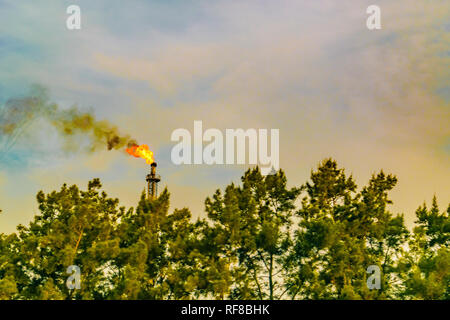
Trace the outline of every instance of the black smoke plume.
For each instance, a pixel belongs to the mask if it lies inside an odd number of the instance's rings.
[[[120,134],[116,126],[105,120],[97,120],[93,113],[81,110],[77,107],[73,107],[69,109],[61,109],[57,104],[50,102],[45,88],[36,85],[30,90],[30,94],[26,96],[7,100],[4,105],[0,105],[0,146],[3,152],[7,152],[16,142],[29,125],[35,120],[42,119],[51,126],[55,128],[60,136],[67,141],[66,146],[73,143],[72,139],[79,134],[88,139],[88,151],[92,152],[101,149],[105,148],[109,150],[122,148],[126,146],[137,145],[136,141],[128,135]]]

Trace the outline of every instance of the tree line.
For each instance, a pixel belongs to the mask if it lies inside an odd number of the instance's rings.
[[[392,214],[387,207],[392,203],[388,195],[397,183],[397,177],[382,171],[373,175],[365,186],[359,189],[353,178],[332,159],[324,159],[311,174],[309,181],[298,187],[288,188],[285,173],[280,169],[276,174],[263,176],[258,168],[246,170],[239,184],[232,183],[205,200],[206,217],[194,221],[188,208],[169,210],[169,193],[166,188],[157,199],[148,200],[143,193],[136,208],[126,208],[102,191],[99,179],[92,179],[84,191],[75,185],[63,185],[61,189],[47,194],[41,191],[36,196],[39,212],[28,226],[19,225],[13,234],[0,234],[0,299],[284,299],[450,299],[450,204],[444,212],[439,210],[435,196],[429,208],[425,203],[416,210],[416,222],[412,231],[406,229],[403,214]],[[73,264],[81,269],[80,289],[68,289],[66,269]],[[379,290],[367,286],[369,266],[376,266],[381,273]]]

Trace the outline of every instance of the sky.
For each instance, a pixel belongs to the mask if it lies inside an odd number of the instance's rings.
[[[323,158],[333,157],[361,187],[379,170],[395,174],[400,181],[390,195],[394,202],[390,209],[393,213],[404,213],[408,226],[413,225],[415,208],[436,195],[443,211],[450,201],[450,1],[387,0],[315,1],[288,0],[268,1],[231,0],[189,1],[109,1],[28,1],[0,0],[0,108],[11,98],[24,96],[35,83],[48,89],[51,100],[65,109],[75,105],[117,125],[124,132],[149,145],[155,156],[162,179],[160,189],[167,187],[170,191],[172,209],[188,206],[195,218],[204,216],[204,199],[231,182],[239,182],[247,165],[173,165],[170,154],[175,143],[169,138],[176,128],[185,128],[192,132],[194,120],[202,120],[204,129],[280,129],[280,166],[286,173],[290,186],[298,186],[306,182],[311,172]],[[89,180],[98,176],[109,195],[120,199],[123,206],[136,206],[145,184],[148,164],[121,151],[110,151],[67,153],[55,132],[38,119],[27,127],[11,149],[2,153],[0,164],[0,232],[13,232],[17,224],[28,224],[38,211],[35,195],[40,190],[47,192],[58,190],[64,182],[86,187]],[[81,9],[81,30],[66,29],[66,7],[76,3]],[[381,30],[368,30],[366,8],[374,3],[381,8]]]

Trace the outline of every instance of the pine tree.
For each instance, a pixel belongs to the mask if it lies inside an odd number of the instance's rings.
[[[400,265],[401,276],[404,282],[404,290],[402,293],[403,298],[414,299],[450,299],[450,220],[449,216],[450,212],[450,203],[446,212],[440,213],[437,203],[436,197],[433,197],[431,208],[429,210],[425,203],[416,210],[417,224],[413,231],[413,236],[409,243],[410,250],[403,258]]]
[[[143,193],[135,212],[129,211],[119,226],[120,234],[120,253],[113,263],[115,271],[112,275],[112,283],[114,287],[110,294],[110,298],[121,299],[183,299],[191,297],[199,286],[195,280],[198,255],[196,249],[198,241],[197,224],[191,223],[191,212],[186,208],[169,213],[169,193],[166,188],[157,199],[147,199]]]
[[[319,166],[317,171],[311,171],[311,182],[307,182],[302,188],[306,193],[302,200],[301,207],[297,213],[300,219],[299,226],[296,231],[294,248],[285,267],[290,271],[289,280],[291,298],[299,297],[310,299],[357,299],[388,298],[388,283],[384,280],[381,290],[370,291],[366,284],[366,270],[371,265],[375,265],[382,269],[383,279],[388,279],[387,274],[394,273],[392,257],[398,251],[408,232],[404,226],[402,216],[393,217],[386,208],[391,202],[388,198],[387,192],[392,189],[397,180],[393,175],[385,175],[382,171],[371,178],[368,185],[359,192],[352,176],[347,177],[343,169],[338,168],[336,161],[327,158]]]
[[[276,174],[263,177],[258,168],[248,170],[242,178],[242,186],[230,185],[225,189],[224,196],[218,189],[213,197],[205,201],[208,217],[212,222],[212,232],[211,242],[214,246],[214,253],[211,257],[212,266],[210,272],[221,270],[223,275],[222,279],[214,279],[216,287],[220,287],[220,294],[217,298],[249,299],[258,298],[278,299],[282,297],[285,287],[283,275],[283,262],[289,249],[292,244],[290,234],[295,201],[300,191],[296,188],[287,189],[287,180],[283,171],[279,170]]]
[[[15,266],[15,271],[19,298],[26,299],[99,299],[105,295],[105,288],[101,285],[107,279],[108,263],[111,258],[118,254],[118,242],[115,236],[115,229],[118,219],[124,212],[123,208],[118,209],[118,200],[109,198],[104,192],[100,194],[98,190],[101,186],[99,179],[95,179],[88,184],[88,191],[80,191],[76,185],[69,187],[64,184],[59,192],[55,192],[45,195],[42,191],[38,193],[37,198],[40,214],[36,215],[29,227],[19,226],[17,238],[11,246],[12,261]],[[81,288],[77,290],[69,289],[65,283],[69,276],[66,272],[70,265],[77,265],[81,270]]]

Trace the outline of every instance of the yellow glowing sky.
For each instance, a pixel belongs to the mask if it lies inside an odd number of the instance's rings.
[[[283,1],[270,2],[240,1],[199,2],[190,6],[175,1],[170,5],[139,1],[128,7],[80,1],[85,23],[75,34],[64,29],[64,5],[43,7],[37,12],[31,4],[19,4],[9,0],[6,10],[0,10],[0,30],[8,30],[0,41],[0,98],[0,102],[25,90],[25,84],[37,82],[49,88],[55,101],[67,106],[75,103],[82,107],[91,107],[99,118],[108,119],[153,149],[159,165],[158,170],[172,195],[172,208],[188,206],[195,216],[203,216],[203,199],[232,181],[238,182],[245,166],[175,166],[170,163],[171,132],[179,127],[193,131],[193,120],[202,120],[204,128],[276,128],[280,129],[280,165],[286,172],[290,185],[302,185],[321,159],[331,156],[355,178],[359,186],[365,185],[371,174],[381,170],[396,174],[400,181],[391,194],[394,204],[390,211],[404,213],[410,227],[416,208],[435,194],[444,210],[450,201],[450,106],[449,101],[450,3],[446,1],[377,1],[382,11],[382,30],[370,32],[365,25],[367,1]],[[50,131],[40,130],[36,123],[22,138],[22,145],[33,144],[33,156],[31,160],[17,147],[15,160],[0,165],[0,231],[12,231],[18,223],[27,223],[37,211],[34,195],[41,189],[48,192],[58,188],[65,182],[86,186],[89,178],[100,177],[107,192],[127,206],[135,206],[144,187],[147,165],[120,152],[104,152],[66,156],[60,152],[49,157],[47,151],[59,148]]]

